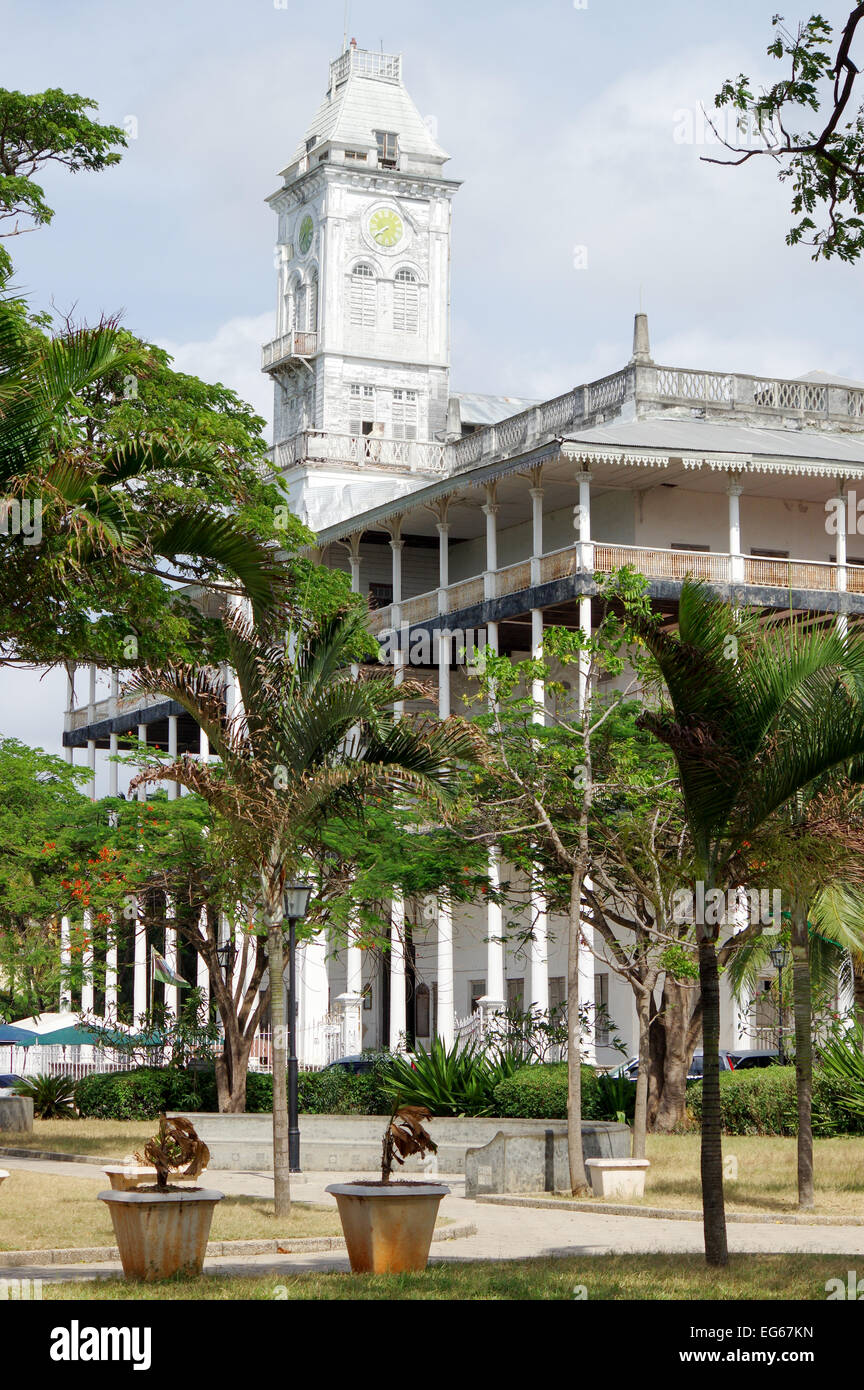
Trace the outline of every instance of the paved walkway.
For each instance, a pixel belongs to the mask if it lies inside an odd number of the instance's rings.
[[[474,1222],[478,1233],[473,1236],[433,1245],[432,1262],[448,1261],[520,1259],[541,1256],[587,1256],[618,1253],[700,1253],[703,1249],[701,1222],[493,1205],[464,1198],[464,1175],[439,1176],[454,1190],[442,1203],[441,1214],[459,1222]],[[741,1253],[820,1253],[861,1258],[864,1254],[864,1226],[784,1225],[753,1222],[728,1225],[729,1249]],[[348,1270],[348,1258],[341,1250],[284,1255],[226,1256],[207,1259],[207,1273],[233,1275],[285,1275],[309,1271]],[[68,1266],[36,1265],[0,1272],[0,1277],[39,1278],[48,1283],[119,1274],[117,1262]],[[228,1194],[266,1196],[272,1192],[272,1179],[261,1173],[211,1171],[206,1181]],[[305,1173],[291,1179],[296,1200],[335,1206],[335,1199],[325,1193],[326,1185],[357,1176],[332,1173]],[[104,1178],[101,1166],[5,1158],[2,1166],[67,1177]]]

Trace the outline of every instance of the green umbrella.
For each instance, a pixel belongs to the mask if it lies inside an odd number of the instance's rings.
[[[37,1035],[37,1039],[40,1045],[44,1046],[55,1045],[70,1045],[75,1046],[85,1044],[92,1044],[99,1041],[98,1034],[81,1026],[74,1025],[61,1028],[52,1032]]]

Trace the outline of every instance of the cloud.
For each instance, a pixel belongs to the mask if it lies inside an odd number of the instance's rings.
[[[256,316],[233,318],[221,325],[211,338],[182,342],[167,342],[163,345],[172,355],[176,369],[199,377],[207,382],[224,384],[232,389],[270,423],[272,419],[273,399],[272,382],[260,370],[261,347],[274,333],[274,313],[263,313]]]

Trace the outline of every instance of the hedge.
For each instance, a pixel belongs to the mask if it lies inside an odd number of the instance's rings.
[[[553,1119],[567,1119],[567,1063],[529,1065],[521,1069],[511,1077],[499,1083],[495,1088],[496,1114],[501,1117]],[[589,1066],[582,1066],[582,1118],[588,1120],[598,1120],[605,1117],[596,1073]]]
[[[154,1119],[163,1111],[216,1112],[218,1108],[215,1072],[146,1067],[124,1072],[93,1074],[78,1081],[75,1088],[75,1102],[81,1117],[116,1119]],[[390,1114],[390,1105],[380,1088],[380,1067],[355,1076],[341,1068],[299,1073],[298,1097],[301,1114]],[[247,1076],[246,1113],[264,1113],[272,1110],[272,1079],[271,1075],[250,1072]]]
[[[720,1073],[721,1113],[724,1132],[731,1135],[767,1135],[790,1136],[797,1134],[797,1100],[795,1067],[772,1066],[764,1069],[748,1069],[738,1072]],[[813,1087],[812,1125],[814,1134],[823,1137],[845,1134],[864,1134],[864,1118],[856,1118],[840,1104],[841,1087],[826,1076],[818,1068],[814,1070]],[[688,1091],[688,1111],[697,1122],[702,1118],[702,1086],[697,1084]]]

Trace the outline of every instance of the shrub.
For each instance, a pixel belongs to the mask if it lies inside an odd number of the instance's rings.
[[[24,1079],[15,1086],[15,1094],[31,1098],[33,1102],[34,1115],[42,1119],[65,1118],[74,1118],[76,1114],[74,1099],[75,1082],[72,1077],[41,1074],[34,1077]]]
[[[764,1069],[752,1069],[720,1074],[721,1114],[724,1133],[736,1135],[767,1135],[790,1136],[797,1134],[797,1105],[795,1067],[772,1066]],[[847,1133],[864,1134],[864,1118],[852,1116],[843,1105],[844,1092],[841,1083],[818,1068],[814,1070],[813,1089],[812,1126],[816,1136],[827,1137]],[[702,1086],[694,1086],[688,1092],[688,1110],[696,1121],[702,1120]]]
[[[80,1114],[85,1117],[121,1120],[130,1119],[155,1119],[165,1110],[199,1111],[216,1109],[215,1075],[208,1072],[195,1072],[171,1068],[145,1068],[121,1072],[92,1074],[80,1079],[75,1086],[75,1100]]]
[[[522,1118],[567,1119],[567,1063],[535,1064],[523,1067],[508,1079],[503,1080],[494,1088],[495,1114],[503,1117]],[[604,1118],[604,1108],[596,1074],[591,1067],[582,1065],[582,1119],[595,1120]]]
[[[421,1047],[416,1049],[410,1060],[394,1056],[382,1073],[382,1088],[390,1100],[388,1111],[396,1105],[425,1105],[436,1116],[480,1116],[496,1114],[495,1092],[497,1084],[522,1068],[522,1062],[505,1053],[492,1055],[473,1046],[463,1047],[456,1043],[449,1049],[436,1037],[428,1051]]]

